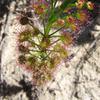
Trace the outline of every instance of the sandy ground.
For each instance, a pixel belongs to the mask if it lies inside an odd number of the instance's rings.
[[[17,16],[11,13],[10,11],[9,15],[8,20],[6,24],[2,29],[1,33],[6,33],[7,35],[2,41],[0,46],[1,50],[1,70],[0,68],[1,74],[1,82],[0,84],[5,83],[5,84],[1,85],[5,88],[2,88],[1,96],[1,100],[100,100],[100,25],[96,24],[95,23],[94,30],[90,28],[90,32],[94,35],[95,39],[95,40],[89,43],[86,43],[81,45],[77,45],[73,47],[71,47],[71,52],[74,56],[71,60],[66,62],[66,64],[62,62],[62,64],[60,64],[58,68],[54,74],[54,78],[49,82],[43,86],[39,87],[35,86],[31,86],[30,80],[31,81],[32,80],[31,73],[28,72],[21,68],[17,66],[16,65],[16,59],[17,55],[16,50],[16,31],[18,31],[23,28],[25,28],[18,25],[17,25],[15,19],[13,22],[13,19]],[[100,21],[100,17],[99,16],[97,20]]]

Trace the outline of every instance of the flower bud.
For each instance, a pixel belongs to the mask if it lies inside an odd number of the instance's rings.
[[[87,7],[89,10],[93,10],[94,6],[94,4],[92,2],[88,1],[87,3]]]

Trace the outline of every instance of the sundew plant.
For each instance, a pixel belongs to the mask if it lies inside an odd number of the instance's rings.
[[[48,81],[52,79],[54,71],[60,63],[62,60],[66,59],[70,56],[68,50],[69,46],[72,46],[77,38],[79,34],[79,32],[85,24],[86,25],[90,23],[87,23],[91,20],[91,16],[94,6],[95,5],[91,2],[87,0],[32,0],[30,9],[32,14],[26,13],[26,15],[21,18],[20,21],[20,22],[22,25],[26,25],[27,24],[31,26],[29,28],[18,33],[18,51],[19,53],[18,58],[18,62],[19,66],[22,66],[33,73],[33,80],[34,84],[39,85],[41,85]],[[34,16],[37,17],[43,28],[43,31],[41,31],[39,26],[35,26],[33,21],[31,20],[34,19]]]

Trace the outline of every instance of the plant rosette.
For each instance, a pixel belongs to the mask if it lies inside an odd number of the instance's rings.
[[[30,18],[25,16],[23,21],[21,17],[20,24],[24,25],[27,24],[28,26],[28,28],[18,33],[17,38],[17,42],[18,58],[18,62],[19,66],[23,66],[25,69],[30,70],[33,74],[33,83],[37,85],[42,85],[48,81],[52,79],[54,71],[55,71],[60,62],[67,58],[71,55],[69,49],[75,42],[75,38],[76,40],[79,34],[78,33],[83,25],[89,22],[90,20],[90,15],[93,8],[93,4],[92,3],[87,1],[88,0],[63,0],[60,6],[55,5],[57,4],[59,0],[35,0],[31,2],[32,4],[31,10],[32,10],[33,15],[35,15],[39,17],[39,22],[42,23],[43,30],[42,33],[39,29],[40,27],[34,25],[34,16],[32,16],[33,20],[30,20]],[[70,28],[70,32],[69,30]]]

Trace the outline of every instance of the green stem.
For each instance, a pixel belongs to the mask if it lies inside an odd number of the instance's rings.
[[[53,35],[55,36],[51,36],[50,38],[57,37],[59,37],[57,38],[61,37],[61,35]]]
[[[31,39],[30,41],[28,38],[28,41],[35,45],[40,49],[40,45],[34,42],[35,41]]]
[[[51,45],[52,45],[58,42],[59,41],[61,40],[59,39],[50,44]]]
[[[30,27],[31,25],[33,29],[36,27],[34,26],[30,23],[29,22]],[[39,33],[43,36],[45,35],[39,30]]]
[[[48,20],[45,30],[46,35],[48,35],[50,31],[52,24],[49,20]],[[51,0],[51,4],[50,13],[51,15],[55,13],[54,12],[55,8],[53,4],[54,4],[54,0]]]
[[[54,4],[54,8],[56,6],[57,0],[55,0]]]
[[[53,5],[54,1],[55,0],[51,0],[51,11],[54,7]]]
[[[54,32],[49,35],[50,36],[54,35],[56,33],[62,29],[62,27],[63,29],[65,25],[63,26]]]
[[[44,60],[48,57],[49,59],[49,55],[53,52],[49,52],[43,60]]]
[[[50,31],[52,25],[50,24],[45,25],[47,26],[45,30],[46,35],[48,35]]]
[[[46,34],[45,25],[45,21],[43,17],[43,24],[44,32],[44,36]]]
[[[38,52],[42,52],[39,50],[31,50],[29,51]]]

